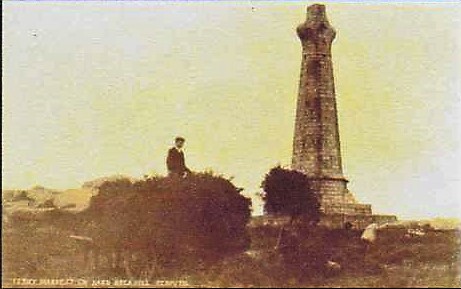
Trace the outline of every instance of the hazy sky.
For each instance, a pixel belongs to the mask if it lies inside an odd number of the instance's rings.
[[[165,155],[175,135],[187,138],[186,161],[193,170],[212,169],[227,176],[235,176],[234,183],[243,187],[248,195],[257,193],[264,174],[275,164],[290,165],[301,54],[301,47],[294,28],[305,19],[306,2],[277,3],[256,1],[213,3],[156,2],[68,2],[3,2],[3,143],[2,174],[3,188],[25,188],[38,184],[54,188],[79,187],[85,180],[118,174],[138,176],[155,171],[165,175]],[[395,214],[407,218],[460,215],[461,161],[460,137],[461,129],[461,6],[452,4],[341,4],[327,3],[327,15],[338,33],[333,48],[333,55],[344,168],[350,188],[361,202],[371,203],[375,212]]]

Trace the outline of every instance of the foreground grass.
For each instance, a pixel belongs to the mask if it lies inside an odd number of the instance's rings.
[[[155,279],[187,280],[187,284],[204,286],[285,287],[460,287],[459,259],[460,241],[458,231],[430,231],[423,237],[405,239],[403,230],[391,229],[380,231],[377,242],[365,252],[360,240],[360,231],[329,230],[320,228],[303,231],[299,237],[302,246],[307,249],[307,255],[290,255],[289,259],[282,257],[279,252],[274,250],[279,230],[271,227],[251,228],[252,246],[247,253],[228,258],[210,267],[200,267],[198,263],[190,272],[166,276],[156,276]],[[107,278],[124,277],[122,272],[115,272],[108,270],[96,271],[84,266],[81,248],[67,236],[75,233],[74,228],[77,221],[70,216],[36,215],[28,214],[3,224],[3,285],[8,286],[12,278]],[[342,270],[334,271],[322,271],[310,266],[316,262],[304,263],[306,259],[322,262],[327,259],[339,263]]]

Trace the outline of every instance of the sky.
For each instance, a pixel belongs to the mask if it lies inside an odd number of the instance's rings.
[[[91,179],[119,174],[137,177],[153,173],[166,174],[165,156],[176,135],[186,137],[186,163],[195,171],[212,170],[230,178],[252,198],[255,214],[261,211],[261,201],[255,198],[265,173],[274,165],[290,166],[302,48],[294,30],[305,18],[306,1],[274,2],[265,1],[187,2],[8,2],[3,2],[2,157],[2,188],[26,188],[36,185],[59,189],[74,188]],[[327,2],[327,16],[338,33],[332,47],[344,171],[350,188],[360,202],[373,204],[374,213],[395,214],[402,218],[455,217],[461,216],[461,33],[461,6],[453,4],[380,4],[375,1],[364,4]]]

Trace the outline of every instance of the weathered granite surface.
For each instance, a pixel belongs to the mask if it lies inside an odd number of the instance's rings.
[[[295,124],[295,130],[293,144],[292,168],[302,172],[310,178],[315,188],[322,195],[321,208],[324,214],[333,216],[340,215],[350,215],[364,223],[372,221],[372,212],[371,205],[358,203],[347,188],[348,181],[343,174],[336,100],[331,49],[336,33],[335,29],[331,26],[327,18],[324,5],[315,4],[308,6],[306,21],[297,27],[297,34],[301,41],[302,47],[302,59]],[[350,219],[343,216],[343,220]],[[325,223],[338,223],[334,221]]]

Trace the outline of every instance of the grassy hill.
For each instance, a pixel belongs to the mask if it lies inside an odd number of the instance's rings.
[[[10,214],[16,211],[31,211],[44,210],[58,208],[79,211],[87,207],[90,199],[95,192],[89,188],[70,189],[62,191],[54,190],[41,187],[35,187],[27,190],[6,190],[2,191],[2,207],[6,214]]]
[[[35,186],[29,189],[2,190],[2,205],[7,214],[18,210],[25,211],[43,210],[50,208],[57,208],[75,211],[80,211],[88,207],[90,199],[93,195],[95,195],[99,186],[108,181],[113,181],[122,179],[135,180],[133,178],[121,175],[116,175],[112,176],[99,178],[86,182],[79,188],[63,190],[59,190],[51,189],[40,186]]]
[[[186,273],[182,272],[175,276],[152,276],[149,284],[155,284],[156,280],[175,279],[186,280],[188,284],[208,287],[217,286],[273,287],[277,286],[286,287],[356,287],[458,287],[460,283],[459,253],[460,247],[460,239],[459,232],[454,230],[429,230],[425,236],[410,238],[405,238],[405,229],[387,229],[379,231],[377,243],[370,247],[366,254],[360,240],[360,231],[329,230],[322,228],[301,231],[299,238],[302,247],[306,249],[301,255],[282,255],[274,249],[280,229],[272,227],[249,228],[252,241],[251,249],[243,254],[236,255],[210,267],[202,268],[196,266]],[[3,225],[3,285],[8,286],[9,279],[18,277],[37,278],[108,278],[123,277],[123,272],[115,272],[110,269],[94,270],[85,266],[83,262],[82,249],[76,241],[69,238],[69,235],[78,234],[78,218],[72,213],[56,210],[47,212],[16,212]],[[340,264],[341,269],[330,271],[324,267],[314,267],[323,260],[330,260]]]

